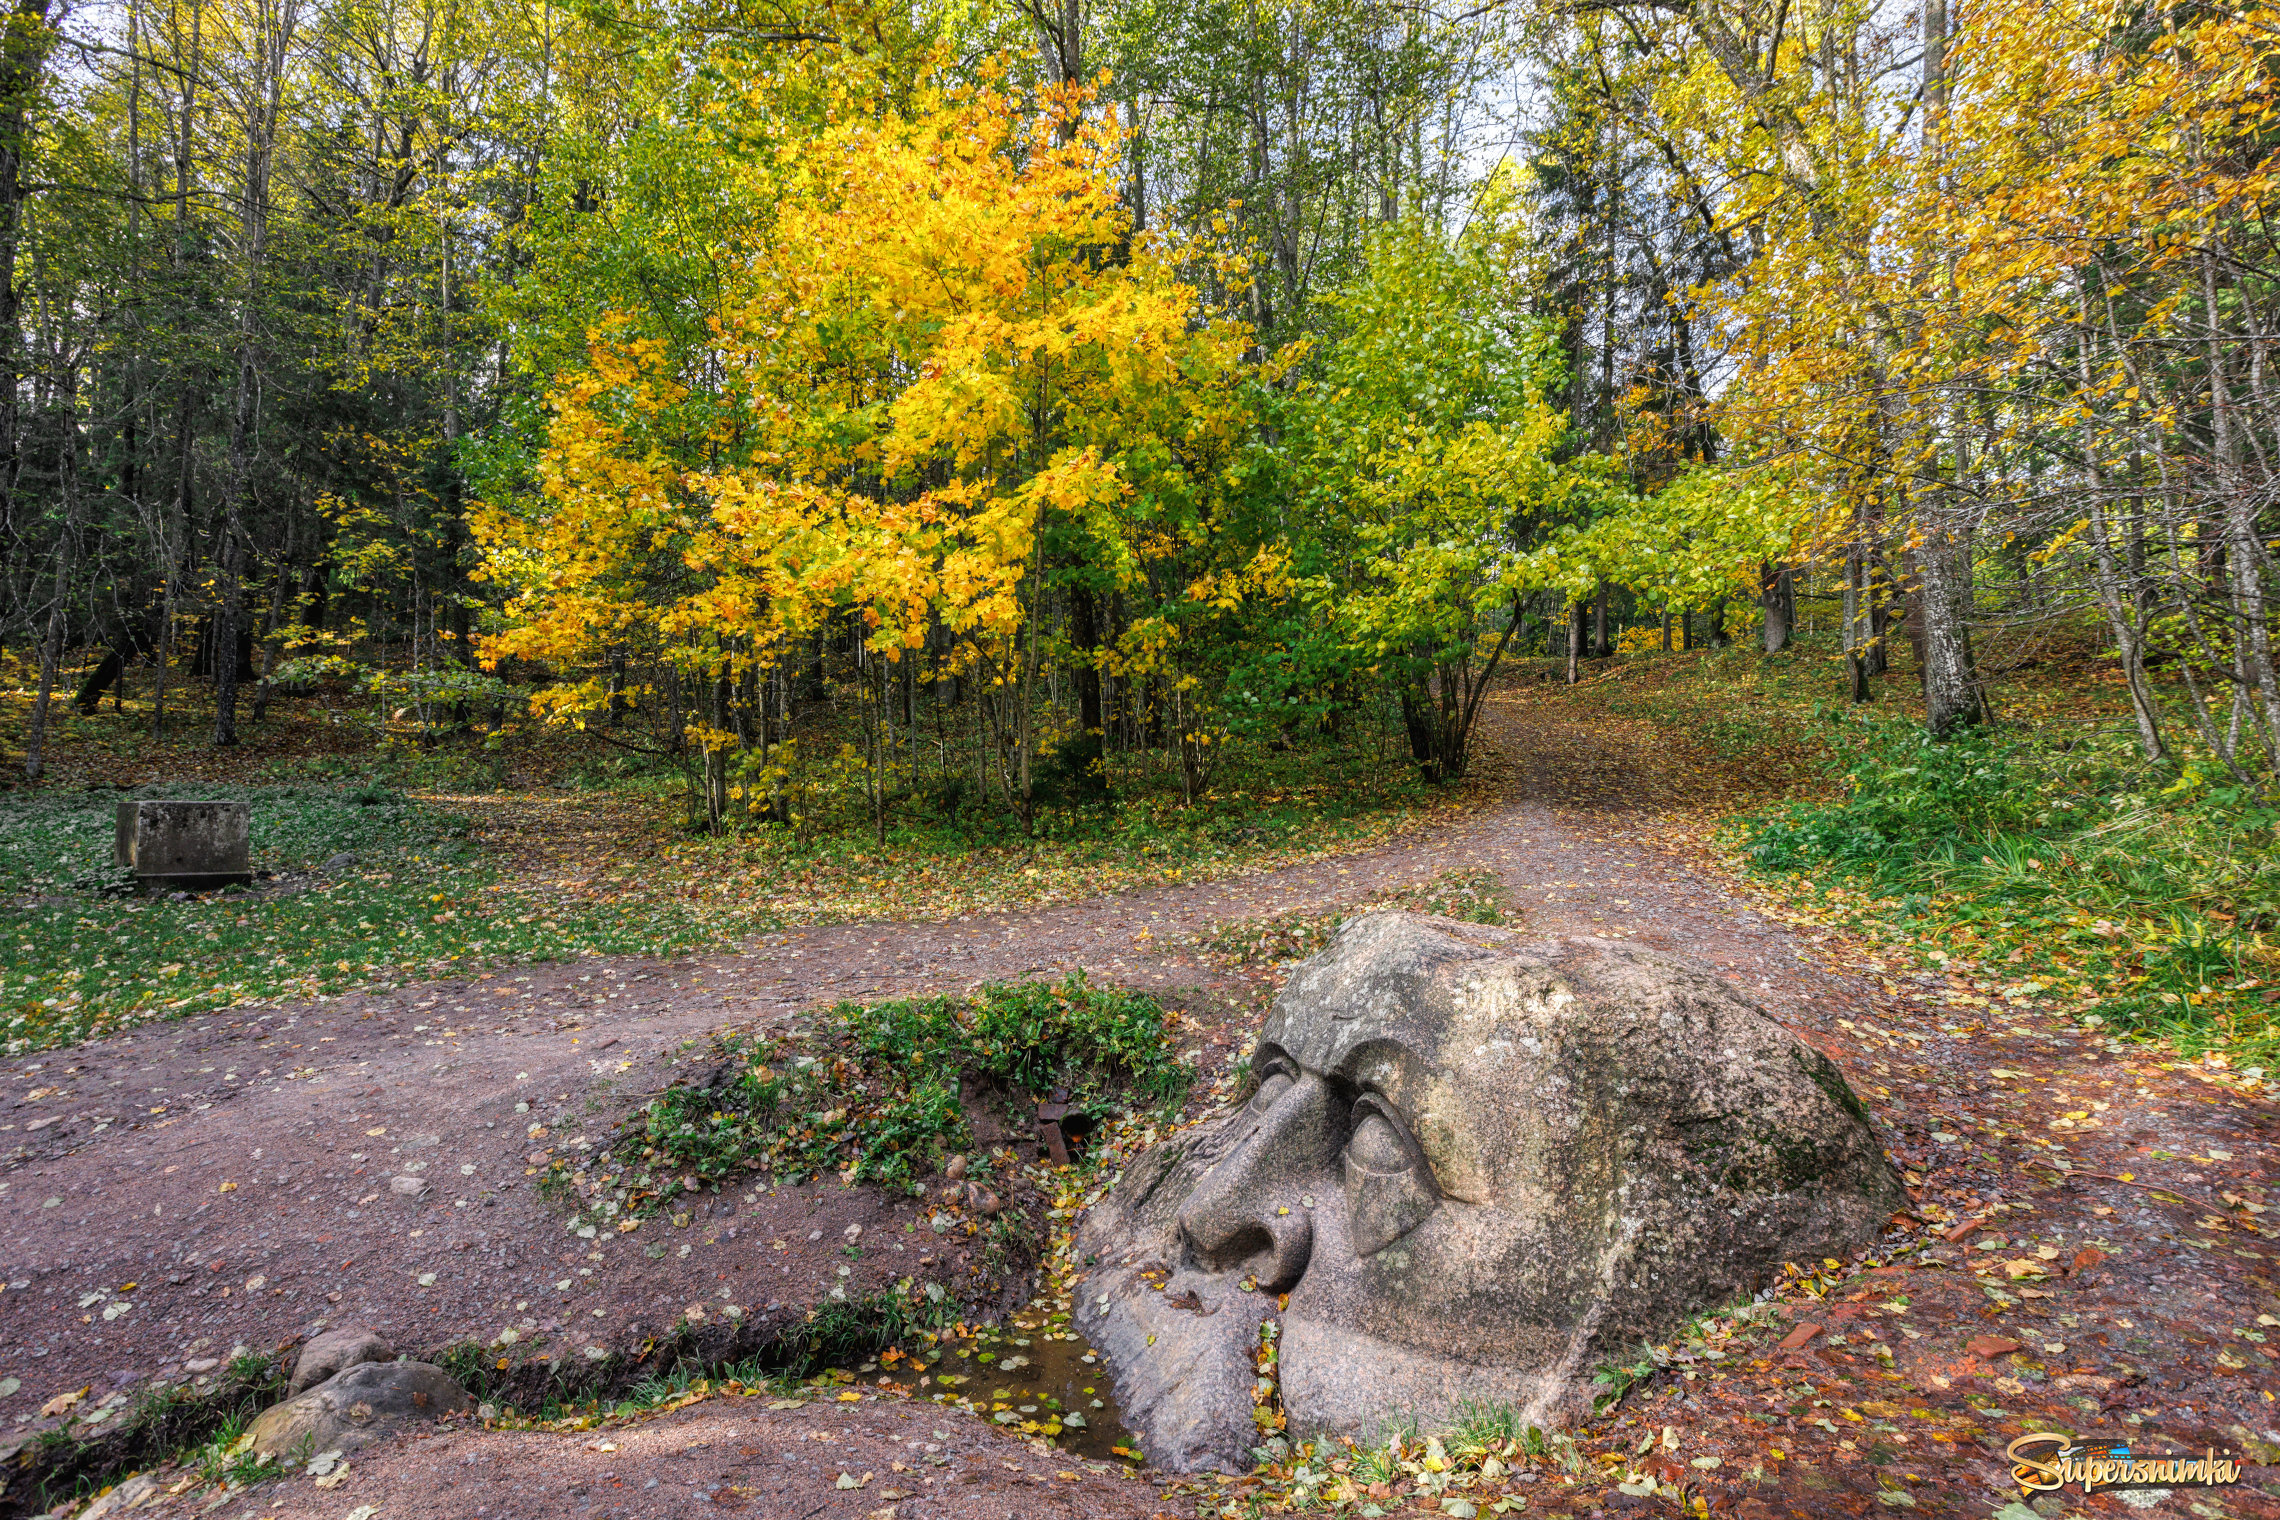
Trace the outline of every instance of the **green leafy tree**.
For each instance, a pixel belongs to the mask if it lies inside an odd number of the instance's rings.
[[[1292,407],[1302,515],[1310,538],[1301,563],[1309,594],[1352,667],[1378,676],[1397,692],[1412,757],[1429,780],[1461,777],[1481,696],[1522,623],[1522,599],[1534,589],[1523,550],[1550,529],[1598,511],[1613,489],[1600,459],[1561,460],[1567,421],[1553,401],[1563,370],[1552,329],[1527,314],[1528,281],[1512,223],[1494,205],[1454,240],[1419,218],[1398,223],[1372,239],[1363,276],[1332,299],[1341,333],[1327,345],[1320,375]]]

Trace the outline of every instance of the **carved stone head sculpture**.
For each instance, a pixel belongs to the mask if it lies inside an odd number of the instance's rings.
[[[1140,1157],[1087,1220],[1079,1249],[1095,1259],[1077,1323],[1110,1358],[1125,1414],[1157,1463],[1177,1469],[1249,1467],[1259,1326],[1286,1292],[1279,1344],[1281,1395],[1293,1433],[1368,1435],[1407,1415],[1431,1424],[1467,1400],[1510,1403],[1531,1423],[1558,1424],[1587,1404],[1592,1368],[1761,1283],[1782,1262],[1842,1253],[1872,1238],[1905,1196],[1856,1099],[1830,1062],[1708,973],[1639,946],[1596,939],[1542,940],[1453,921],[1384,913],[1347,925],[1332,948],[1296,971],[1261,1033],[1250,1100]]]

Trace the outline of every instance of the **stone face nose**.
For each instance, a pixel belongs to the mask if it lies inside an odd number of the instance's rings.
[[[1216,1273],[1250,1265],[1263,1289],[1287,1291],[1306,1269],[1313,1245],[1312,1206],[1336,1195],[1335,1161],[1340,1140],[1335,1099],[1321,1079],[1307,1074],[1288,1087],[1264,1110],[1248,1112],[1237,1122],[1249,1125],[1230,1152],[1200,1179],[1179,1214],[1179,1226],[1198,1265]]]

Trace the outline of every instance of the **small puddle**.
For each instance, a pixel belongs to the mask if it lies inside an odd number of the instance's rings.
[[[1156,1128],[1118,1119],[1091,1136],[1086,1151],[1092,1164],[1076,1169],[1035,1165],[1028,1173],[1049,1198],[1049,1234],[1041,1255],[1037,1295],[1000,1325],[976,1327],[961,1323],[916,1354],[894,1348],[858,1369],[859,1374],[900,1385],[919,1397],[966,1409],[1018,1437],[1041,1440],[1074,1457],[1142,1466],[1146,1460],[1138,1437],[1123,1425],[1107,1360],[1071,1326],[1071,1306],[1081,1280],[1072,1243],[1080,1213],[1113,1181],[1113,1170],[1142,1145],[1156,1142]],[[851,1377],[844,1371],[826,1375],[835,1381]]]
[[[943,1342],[925,1364],[933,1380],[985,1418],[1013,1432],[1042,1437],[1072,1455],[1101,1460],[1141,1461],[1139,1440],[1123,1427],[1106,1360],[1068,1326],[1068,1314],[1031,1308],[1014,1316],[1004,1326]]]
[[[816,1386],[892,1381],[918,1397],[965,1408],[1013,1434],[1043,1440],[1076,1457],[1139,1464],[1144,1460],[1137,1437],[1123,1427],[1105,1359],[1069,1328],[1067,1313],[1031,1306],[1001,1326],[954,1334],[917,1355],[891,1350],[880,1360],[820,1374],[807,1381]]]

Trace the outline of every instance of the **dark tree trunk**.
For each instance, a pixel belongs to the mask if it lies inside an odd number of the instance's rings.
[[[1080,730],[1063,749],[1072,782],[1082,795],[1104,798],[1108,791],[1105,758],[1105,727],[1097,650],[1100,643],[1097,598],[1091,589],[1080,585],[1070,589],[1070,629],[1078,663],[1072,669],[1078,699]]]
[[[1892,623],[1891,609],[1894,599],[1889,581],[1880,573],[1872,569],[1868,603],[1869,641],[1863,657],[1868,675],[1879,678],[1888,673],[1890,662],[1889,646]]]
[[[242,628],[242,552],[237,535],[224,528],[217,604],[213,621],[212,652],[216,707],[213,743],[219,748],[238,744],[237,701],[242,673],[238,652],[242,646],[250,662],[250,630]]]
[[[301,624],[312,630],[322,630],[326,622],[329,576],[329,566],[322,562],[309,566],[303,577]]]
[[[103,696],[112,690],[124,672],[126,661],[121,649],[114,646],[106,651],[104,658],[85,678],[75,694],[74,701],[82,714],[92,716],[98,711]]]
[[[1780,653],[1790,641],[1794,616],[1794,589],[1792,573],[1788,567],[1768,562],[1760,565],[1761,605],[1764,613],[1763,648],[1767,654]]]
[[[815,635],[809,657],[803,672],[803,684],[799,694],[800,701],[821,702],[827,699],[825,660],[825,636],[820,632]]]
[[[1404,725],[1413,761],[1417,764],[1423,779],[1429,783],[1439,782],[1441,775],[1439,748],[1436,732],[1436,714],[1429,697],[1422,699],[1415,693],[1404,691],[1401,701]]]
[[[2,16],[5,31],[0,31],[0,546],[20,551],[16,488],[22,467],[20,410],[21,370],[25,347],[16,277],[25,202],[31,192],[23,180],[25,151],[32,135],[29,111],[39,96],[41,72],[55,37],[47,21],[50,0],[21,0]]]

